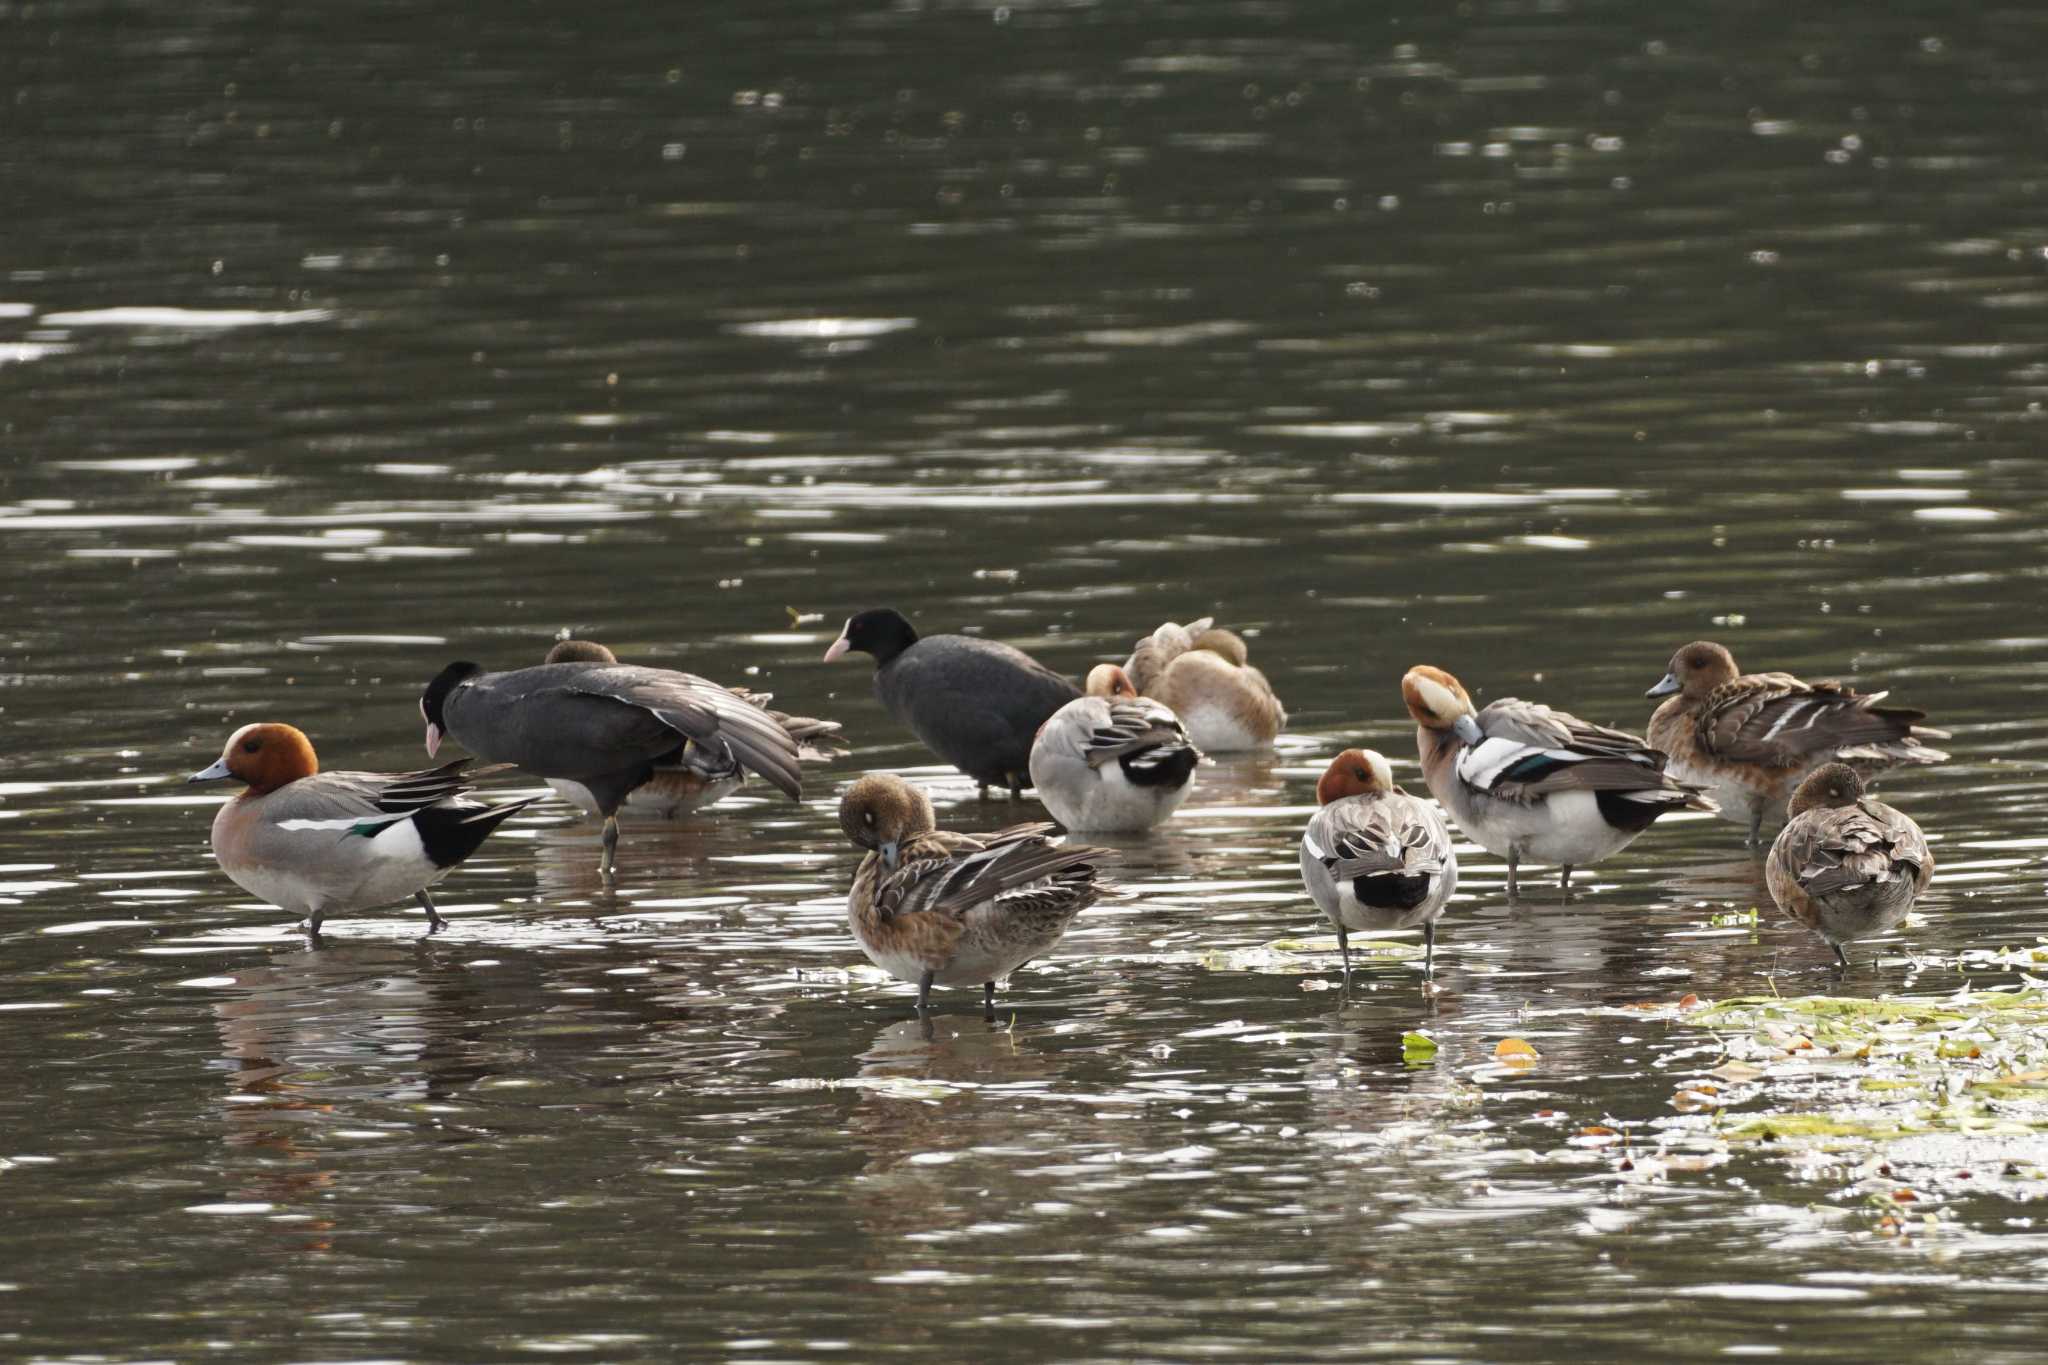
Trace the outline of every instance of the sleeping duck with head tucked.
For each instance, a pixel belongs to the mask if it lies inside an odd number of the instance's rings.
[[[1138,643],[1123,668],[1138,693],[1162,703],[1178,715],[1193,743],[1205,753],[1223,753],[1268,748],[1285,725],[1288,715],[1263,673],[1249,663],[1247,643],[1235,632],[1215,627],[1212,618],[1205,617],[1185,625],[1167,621]]]
[[[1053,842],[1054,825],[1026,823],[981,836],[937,830],[932,804],[922,791],[892,773],[863,776],[843,796],[838,814],[843,831],[866,854],[859,864],[848,900],[849,927],[869,960],[900,980],[917,985],[917,1014],[927,1016],[932,986],[982,986],[985,1018],[994,1019],[995,983],[1053,948],[1074,918],[1104,893],[1097,867],[1116,856],[1108,849]]]
[[[1468,837],[1508,863],[1508,897],[1518,895],[1517,870],[1524,861],[1561,866],[1561,889],[1569,896],[1571,869],[1596,863],[1627,846],[1661,816],[1678,809],[1715,810],[1699,789],[1665,775],[1665,756],[1632,735],[1595,725],[1537,703],[1503,697],[1478,710],[1456,677],[1425,664],[1410,669],[1402,680],[1403,701],[1418,726],[1418,746],[1427,785]]]
[[[1742,674],[1725,646],[1697,640],[1675,651],[1664,677],[1644,694],[1665,699],[1650,719],[1647,735],[1650,745],[1669,755],[1674,776],[1705,788],[1718,803],[1722,818],[1748,826],[1748,843],[1760,845],[1763,824],[1784,821],[1789,797],[1806,777],[1830,762],[1845,762],[1866,778],[1894,765],[1928,765],[1947,760],[1949,754],[1921,743],[1922,738],[1946,739],[1948,732],[1920,725],[1926,714],[1918,709],[1876,706],[1888,693],[1862,694],[1835,680],[1809,683],[1785,672]]]
[[[1201,755],[1173,711],[1156,701],[1138,696],[1122,668],[1104,663],[1089,671],[1086,695],[1059,709],[1040,729],[1030,751],[1029,770],[1036,793],[1056,820],[1070,830],[1086,832],[1133,832],[1151,829],[1169,817],[1188,796]]]

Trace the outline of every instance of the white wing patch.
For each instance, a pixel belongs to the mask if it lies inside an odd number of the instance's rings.
[[[1465,783],[1481,790],[1490,790],[1500,782],[1505,772],[1529,757],[1541,757],[1560,763],[1574,764],[1587,761],[1592,755],[1572,749],[1540,748],[1493,736],[1460,754],[1456,772]]]

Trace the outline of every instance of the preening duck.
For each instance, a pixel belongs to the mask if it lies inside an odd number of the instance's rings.
[[[1767,886],[1781,910],[1831,945],[1842,967],[1849,966],[1842,944],[1889,931],[1902,922],[1933,876],[1934,859],[1918,824],[1895,808],[1864,794],[1860,776],[1847,764],[1829,763],[1802,781],[1790,801],[1790,818],[1772,845],[1765,864]]]
[[[1124,667],[1137,691],[1166,705],[1178,715],[1196,746],[1208,754],[1268,748],[1286,723],[1287,713],[1262,672],[1249,663],[1247,645],[1236,633],[1214,627],[1212,618],[1203,618],[1185,625],[1167,621],[1138,643]]]
[[[1111,850],[1051,842],[1051,824],[1024,824],[981,836],[937,830],[931,802],[920,790],[893,774],[872,774],[859,779],[843,796],[839,812],[842,829],[866,853],[856,873],[848,901],[849,926],[869,960],[900,980],[918,985],[918,1014],[926,1014],[931,986],[983,986],[985,1016],[993,1019],[995,982],[1054,947],[1076,915],[1103,894],[1098,865],[1115,857]]]
[[[490,674],[473,662],[450,664],[426,686],[421,699],[428,754],[435,755],[445,735],[484,759],[515,764],[543,778],[567,778],[587,789],[604,823],[601,873],[612,876],[619,833],[617,815],[626,798],[693,742],[740,769],[760,775],[793,800],[800,799],[802,742],[789,725],[730,689],[696,675],[666,669],[584,662],[550,664]]]
[[[537,797],[493,805],[462,799],[472,788],[465,773],[467,758],[428,770],[392,775],[363,772],[320,772],[314,748],[304,732],[284,723],[260,723],[243,726],[231,735],[216,762],[188,779],[193,783],[232,779],[246,784],[245,790],[219,808],[212,824],[211,843],[219,865],[234,882],[259,899],[306,918],[309,934],[316,938],[327,915],[376,907],[412,897],[424,908],[432,933],[446,927],[427,889],[475,852],[492,830]]]
[[[1039,799],[1062,825],[1072,831],[1139,831],[1152,828],[1170,816],[1187,797],[1201,756],[1173,711],[1155,700],[1139,697],[1124,670],[1114,664],[1099,664],[1087,676],[1087,695],[1066,704],[1044,724],[1030,750],[1029,773]]]
[[[1433,977],[1434,928],[1457,884],[1457,863],[1448,831],[1432,804],[1409,795],[1393,783],[1390,766],[1376,750],[1347,749],[1333,760],[1317,784],[1318,810],[1308,824],[1301,841],[1300,863],[1303,880],[1312,898],[1336,927],[1345,978],[1350,974],[1348,931],[1421,928],[1425,946],[1425,977]]]
[[[734,793],[743,785],[745,772],[732,756],[717,746],[688,741],[656,766],[647,780],[627,793],[620,815],[671,821],[681,819]],[[800,742],[799,757],[806,762],[826,762],[846,751],[837,723],[771,710],[772,694],[728,687],[735,696],[763,710]],[[544,664],[617,665],[619,661],[610,647],[588,639],[563,639],[550,648]],[[547,785],[586,816],[601,816],[600,803],[588,787],[570,778],[550,777]]]
[[[1028,779],[1031,747],[1039,728],[1061,707],[1083,694],[1072,682],[1007,644],[955,634],[921,637],[901,612],[880,607],[851,616],[823,658],[829,663],[854,650],[875,658],[874,691],[882,705],[936,755],[973,778],[985,798],[989,787],[1004,788],[1019,796]]]
[[[1808,683],[1787,673],[1740,674],[1730,651],[1717,643],[1697,640],[1675,651],[1665,676],[1644,694],[1666,698],[1648,722],[1648,742],[1670,756],[1673,776],[1703,786],[1719,805],[1722,818],[1747,825],[1749,843],[1760,844],[1762,823],[1785,820],[1788,797],[1808,776],[1827,763],[1845,762],[1867,777],[1895,765],[1928,765],[1947,760],[1949,754],[1921,743],[1921,738],[1948,738],[1947,732],[1920,725],[1926,714],[1918,709],[1876,706],[1888,693],[1862,694],[1837,681]]]
[[[1714,806],[1697,788],[1674,781],[1664,773],[1666,757],[1633,735],[1591,724],[1540,704],[1504,697],[1477,711],[1457,678],[1426,664],[1410,669],[1401,682],[1405,705],[1418,725],[1418,745],[1427,785],[1468,837],[1508,863],[1508,895],[1517,895],[1517,870],[1522,861],[1562,866],[1561,887],[1568,896],[1571,869],[1595,863],[1626,846],[1662,815],[1682,807],[1712,812]]]

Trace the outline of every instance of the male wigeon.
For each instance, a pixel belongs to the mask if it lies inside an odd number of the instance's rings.
[[[1667,698],[1652,715],[1646,735],[1651,745],[1669,755],[1674,776],[1704,786],[1720,806],[1721,818],[1748,825],[1748,842],[1760,844],[1763,822],[1783,820],[1789,794],[1810,774],[1829,762],[1846,762],[1866,776],[1898,764],[1928,765],[1947,760],[1948,754],[1920,743],[1921,738],[1948,738],[1947,732],[1917,724],[1926,714],[1918,709],[1876,706],[1888,693],[1860,694],[1836,680],[1808,683],[1786,673],[1740,674],[1730,651],[1717,643],[1696,640],[1673,654],[1665,677],[1644,694]]]
[[[568,778],[586,789],[604,822],[600,874],[612,877],[619,834],[617,815],[627,796],[665,767],[674,766],[688,743],[702,746],[722,762],[759,774],[792,799],[800,799],[802,742],[786,723],[728,688],[692,674],[658,668],[583,662],[556,663],[492,674],[473,662],[449,665],[425,687],[420,702],[428,754],[435,755],[445,735],[484,759],[515,764],[543,778]]]
[[[983,986],[985,1016],[993,1019],[995,982],[1054,947],[1074,917],[1103,894],[1097,865],[1116,856],[1107,849],[1051,842],[1049,823],[1027,824],[976,836],[937,830],[931,802],[920,790],[893,774],[872,774],[859,779],[842,797],[840,825],[855,845],[868,850],[855,875],[848,902],[849,926],[869,960],[900,980],[918,985],[917,1013],[926,1014],[931,986]]]
[[[1508,895],[1517,896],[1517,867],[1524,861],[1562,866],[1561,888],[1568,896],[1571,868],[1593,864],[1625,847],[1664,813],[1683,808],[1710,811],[1715,808],[1696,787],[1676,782],[1664,773],[1666,757],[1633,735],[1588,723],[1537,703],[1502,697],[1478,712],[1458,680],[1440,668],[1416,666],[1402,680],[1403,701],[1418,725],[1418,745],[1427,785],[1468,837],[1508,863]]]
[[[1433,977],[1434,928],[1457,884],[1457,864],[1448,830],[1432,805],[1408,794],[1394,784],[1387,760],[1375,750],[1348,749],[1336,756],[1318,782],[1316,794],[1320,808],[1311,818],[1301,840],[1300,872],[1311,897],[1335,925],[1347,983],[1351,972],[1347,931],[1421,928],[1425,946],[1425,977]]]
[[[446,927],[427,889],[471,855],[497,826],[538,797],[491,805],[461,798],[472,789],[463,772],[467,759],[412,773],[320,772],[313,745],[300,730],[279,722],[243,725],[230,736],[219,758],[188,781],[239,780],[247,788],[219,808],[211,827],[211,843],[219,865],[235,883],[259,899],[305,917],[309,934],[318,939],[324,917],[414,897],[425,911],[432,933]]]
[[[1087,695],[1064,706],[1042,726],[1030,752],[1029,775],[1039,798],[1059,823],[1074,831],[1139,831],[1152,828],[1170,816],[1192,790],[1194,771],[1201,757],[1174,712],[1159,702],[1138,696],[1124,670],[1113,664],[1098,664],[1087,677]]]
[[[1833,947],[1840,966],[1849,966],[1843,943],[1884,933],[1901,923],[1934,874],[1934,859],[1918,824],[1895,808],[1864,794],[1860,776],[1846,764],[1830,762],[1809,775],[1794,792],[1789,805],[1790,818],[1773,843],[1765,864],[1767,886],[1780,909]]]
[[[881,704],[935,754],[973,778],[985,798],[990,787],[1006,788],[1017,797],[1028,780],[1031,745],[1040,727],[1061,707],[1082,694],[1077,686],[1024,653],[1003,643],[954,634],[921,637],[901,612],[882,607],[852,615],[823,658],[829,663],[854,650],[875,658],[874,691]]]
[[[713,746],[687,741],[656,768],[648,780],[628,793],[620,814],[673,821],[718,802],[741,788],[745,772],[728,754]],[[846,751],[837,723],[788,714],[769,708],[772,695],[734,687],[728,691],[765,711],[800,741],[799,757],[806,762],[826,762]],[[556,642],[545,657],[544,664],[616,665],[619,661],[611,648],[592,640],[572,638]],[[588,787],[569,778],[553,777],[545,779],[555,792],[588,817],[601,815],[599,803]]]
[[[1171,708],[1180,717],[1195,744],[1207,754],[1269,748],[1287,721],[1286,711],[1261,671],[1249,663],[1247,645],[1238,634],[1213,626],[1213,618],[1203,618],[1185,625],[1167,621],[1138,643],[1124,667],[1138,692]]]

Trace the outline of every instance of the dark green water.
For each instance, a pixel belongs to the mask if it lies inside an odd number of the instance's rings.
[[[1717,1057],[1698,1032],[1608,1008],[1680,995],[1937,993],[2012,980],[1981,954],[2044,933],[2044,395],[2048,395],[2048,12],[2018,5],[739,4],[662,7],[104,5],[0,5],[0,1015],[0,1355],[27,1360],[966,1359],[1573,1358],[2032,1359],[2043,1327],[2039,1183],[1929,1192],[1914,1237],[1883,1236],[1881,1151],[1803,1165],[1752,1145],[1698,1172],[1575,1141],[1585,1125],[1684,1150],[1671,1091]],[[1593,874],[1573,905],[1508,907],[1500,864],[1468,846],[1430,1001],[1407,966],[1372,967],[1349,1000],[1252,949],[1323,930],[1294,866],[1322,759],[1365,741],[1417,780],[1397,679],[1412,662],[1639,730],[1671,650],[1706,635],[1748,664],[1884,687],[1954,731],[1954,762],[1886,786],[1939,842],[1926,916],[1839,985],[1819,944],[1779,924],[1733,825],[1670,820]],[[862,667],[817,662],[847,611],[888,601],[931,630],[977,627],[1077,673],[1171,616],[1241,626],[1294,714],[1277,756],[1217,764],[1167,831],[1126,848],[1118,897],[1012,985],[995,1029],[959,994],[927,1041],[847,937],[836,787],[867,767],[912,769],[958,829],[1021,818],[940,770],[873,703]],[[597,884],[595,832],[552,803],[521,817],[442,887],[454,929],[428,942],[403,912],[333,922],[321,951],[218,874],[205,841],[214,792],[180,786],[246,720],[298,723],[333,767],[419,766],[418,687],[452,657],[532,663],[564,628],[842,719],[856,749],[794,805],[751,793],[682,830],[629,830],[615,894]],[[1526,1073],[1492,1065],[1508,1034],[1544,1051]],[[1435,1064],[1404,1065],[1402,1032],[1436,1032]],[[2023,1123],[2009,1156],[2048,1165],[2048,1144]],[[1757,931],[1708,923],[1761,902]]]

